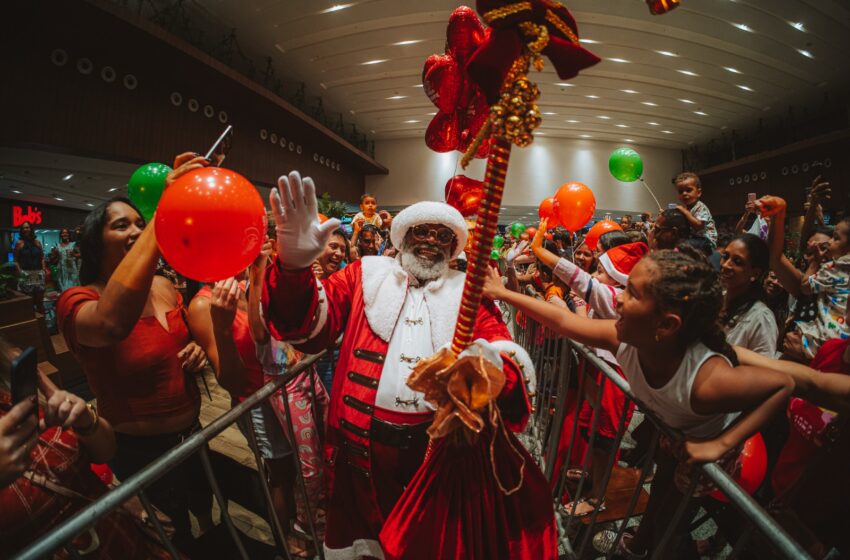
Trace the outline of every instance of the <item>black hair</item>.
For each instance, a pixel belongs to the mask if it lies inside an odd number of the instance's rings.
[[[721,313],[720,319],[722,324],[727,328],[732,328],[740,317],[749,311],[757,301],[764,301],[765,297],[764,286],[764,279],[770,269],[769,264],[769,249],[767,243],[757,236],[749,233],[744,233],[731,239],[724,247],[734,242],[739,241],[745,246],[750,264],[754,268],[761,271],[757,278],[750,285],[747,291],[728,304]]]
[[[607,251],[615,247],[633,242],[625,232],[620,230],[612,230],[601,235],[598,240],[598,246],[601,252]]]
[[[364,193],[360,198],[360,204],[362,204],[366,198],[372,198],[377,204],[377,200],[375,196],[369,193]]]
[[[22,238],[23,226],[25,225],[29,225],[30,229],[30,234],[32,235],[33,239],[35,239],[35,235],[34,224],[29,220],[24,220],[19,226],[19,234]]]
[[[128,205],[136,211],[145,225],[145,218],[136,205],[127,198],[122,196],[116,196],[99,205],[88,214],[83,224],[78,244],[81,259],[80,272],[79,271],[81,285],[93,284],[98,279],[103,259],[103,231],[108,219],[108,209],[114,203],[120,202]]]
[[[345,262],[351,262],[350,246],[350,242],[347,234],[342,228],[338,228],[332,232],[331,236],[338,236],[343,238],[344,242],[344,258]]]
[[[717,272],[702,254],[689,246],[682,246],[674,250],[659,250],[648,254],[646,258],[653,262],[655,268],[652,281],[648,283],[648,288],[653,298],[662,310],[676,312],[682,321],[678,334],[678,341],[686,348],[697,342],[701,342],[712,351],[720,353],[727,357],[733,364],[737,365],[737,358],[731,346],[727,343],[724,331],[719,323],[719,316],[723,303],[723,295]]]
[[[665,228],[676,229],[681,240],[691,236],[691,226],[683,212],[677,208],[669,208],[660,213],[659,218],[663,218],[665,224]]]
[[[376,226],[372,224],[367,223],[362,226],[360,230],[360,234],[361,234],[368,231],[374,233],[372,234],[380,235],[380,231]],[[359,234],[358,236],[358,241],[359,239]]]
[[[834,230],[834,226],[824,225],[818,225],[811,229],[810,237],[816,234],[820,234],[825,235],[831,238],[833,234]]]
[[[553,241],[561,241],[564,245],[569,245],[570,241],[570,237],[569,233],[565,230],[559,228],[554,231],[552,235],[553,237]]]

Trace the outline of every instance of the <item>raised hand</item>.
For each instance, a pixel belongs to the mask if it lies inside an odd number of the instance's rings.
[[[225,280],[216,282],[213,287],[210,302],[210,315],[214,326],[225,329],[230,329],[236,314],[241,290],[239,283],[235,278],[232,277]]]
[[[167,174],[165,183],[168,188],[176,179],[192,170],[208,166],[209,162],[204,157],[193,152],[185,152],[175,157],[173,170]]]
[[[308,177],[303,180],[297,171],[293,171],[287,176],[281,176],[278,181],[278,189],[272,189],[270,196],[270,204],[275,218],[278,248],[278,257],[282,266],[290,270],[308,268],[323,251],[331,234],[339,227],[340,221],[332,217],[323,224],[319,223],[315,186],[312,180]]]
[[[786,201],[779,197],[770,195],[759,198],[755,203],[755,204],[762,216],[772,216],[785,211],[787,206]]]

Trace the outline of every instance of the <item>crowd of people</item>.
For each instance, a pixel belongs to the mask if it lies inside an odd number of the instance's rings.
[[[260,255],[242,274],[204,287],[187,302],[162,271],[155,230],[128,198],[116,197],[91,211],[73,243],[66,229],[56,255],[63,289],[56,313],[59,327],[97,399],[96,409],[41,377],[42,407],[35,416],[35,402],[10,403],[7,377],[0,378],[0,535],[7,550],[17,550],[109,490],[86,466],[103,462],[123,481],[200,429],[198,376],[209,366],[235,405],[312,353],[329,352],[240,420],[239,427],[258,454],[289,549],[295,557],[312,557],[322,545],[328,558],[384,558],[384,551],[411,551],[421,531],[434,531],[439,515],[415,528],[399,522],[396,506],[411,501],[405,492],[424,483],[414,477],[430,450],[428,434],[436,406],[405,383],[416,365],[451,342],[463,286],[466,255],[474,242],[470,223],[446,203],[416,203],[395,215],[379,210],[376,197],[364,193],[349,236],[336,219],[319,221],[313,182],[292,172],[272,191],[268,233]],[[824,225],[821,205],[829,196],[829,184],[817,179],[808,196],[799,254],[786,255],[786,202],[772,195],[749,201],[733,232],[716,227],[696,173],[682,173],[674,179],[679,204],[619,220],[623,231],[608,231],[595,243],[543,221],[532,235],[503,233],[506,241],[492,265],[474,327],[475,342],[466,352],[484,359],[505,377],[497,399],[505,426],[516,432],[525,428],[534,395],[534,371],[528,354],[513,341],[501,316],[509,307],[517,311],[516,330],[530,319],[587,346],[628,381],[637,398],[685,440],[661,442],[648,504],[639,525],[614,544],[618,556],[632,559],[651,555],[672,517],[694,464],[713,460],[732,470],[745,440],[761,432],[768,451],[768,475],[756,496],[810,552],[820,558],[834,548],[847,555],[850,493],[843,469],[850,467],[846,419],[850,401],[850,342],[847,301],[850,290],[850,219]],[[562,420],[579,422],[578,437],[587,442],[595,426],[586,493],[558,507],[579,518],[605,507],[605,467],[616,448],[618,426],[631,424],[634,405],[611,383],[607,383],[598,422],[586,402]],[[147,495],[168,522],[176,546],[192,554],[191,511],[202,533],[213,526],[212,495],[196,455],[151,484]],[[557,556],[551,494],[534,462],[524,467],[525,493],[498,498],[522,511],[499,538],[481,546],[500,558],[500,546],[523,551],[522,559]],[[138,504],[129,503],[72,543],[76,550],[132,559],[166,555]],[[26,223],[14,252],[31,294],[43,290],[43,251]],[[687,533],[693,515],[684,515],[665,554],[672,558],[691,557],[698,549]],[[194,153],[179,154],[165,184],[209,163]],[[556,472],[582,477],[561,445]],[[719,512],[721,534],[733,539],[735,512]],[[699,485],[687,511],[695,513],[710,489]],[[442,541],[458,557],[469,557],[469,543]]]

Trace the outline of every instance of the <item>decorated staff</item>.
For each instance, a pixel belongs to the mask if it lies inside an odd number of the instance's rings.
[[[499,358],[471,345],[493,246],[511,146],[527,147],[533,140],[532,133],[542,122],[536,103],[540,90],[527,76],[530,67],[542,70],[544,56],[550,59],[561,79],[567,79],[600,60],[580,45],[575,22],[566,8],[551,0],[515,2],[480,0],[476,9],[490,29],[477,49],[470,57],[466,70],[491,105],[489,115],[465,153],[461,164],[465,167],[485,141],[490,143],[483,193],[479,206],[462,298],[451,345],[418,362],[407,381],[408,387],[425,394],[425,400],[437,410],[428,432],[431,438],[426,458],[385,522],[380,538],[386,558],[503,558],[540,559],[557,557],[556,532],[550,492],[546,479],[509,429],[522,429],[528,413],[518,423],[502,417],[496,402],[508,383]]]

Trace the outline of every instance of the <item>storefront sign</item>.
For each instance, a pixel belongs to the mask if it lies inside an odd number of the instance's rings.
[[[27,205],[25,213],[23,206],[13,205],[12,208],[12,227],[18,227],[27,221],[34,225],[40,225],[42,222],[42,212],[36,207]]]

